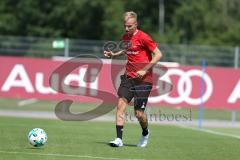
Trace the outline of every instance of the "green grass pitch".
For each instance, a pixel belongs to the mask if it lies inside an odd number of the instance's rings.
[[[150,125],[151,135],[148,146],[145,148],[139,148],[135,146],[140,136],[140,129],[138,125],[134,124],[126,124],[123,137],[125,146],[120,148],[110,148],[107,143],[115,137],[115,129],[114,122],[96,122],[92,121],[82,122],[79,121],[75,122],[55,120],[40,119],[26,118],[0,117],[0,160],[41,160],[45,159],[50,160],[75,160],[79,159],[88,160],[100,159],[111,160],[131,160],[135,159],[156,160],[202,160],[206,159],[213,160],[239,160],[240,146],[239,148],[240,139],[217,135],[174,126],[160,125]],[[43,148],[33,148],[27,141],[27,135],[30,130],[37,127],[42,128],[48,133],[48,142]]]

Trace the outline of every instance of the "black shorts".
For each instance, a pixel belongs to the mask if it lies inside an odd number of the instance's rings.
[[[152,84],[150,83],[145,82],[138,78],[132,78],[128,77],[125,75],[121,75],[121,83],[118,89],[118,94],[119,98],[125,98],[128,102],[129,103],[134,97],[134,109],[137,110],[145,110],[146,104],[147,106],[148,98],[149,96],[152,88]]]

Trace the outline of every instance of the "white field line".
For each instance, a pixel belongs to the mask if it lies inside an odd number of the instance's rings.
[[[135,159],[125,158],[121,158],[105,157],[100,157],[85,155],[86,156],[82,155],[77,155],[61,154],[57,154],[45,153],[47,154],[41,153],[32,153],[22,152],[18,152],[4,151],[0,150],[0,153],[13,154],[17,154],[30,155],[45,156],[63,157],[81,158],[97,159],[110,160],[145,160],[143,159]]]
[[[240,136],[238,135],[231,134],[219,132],[208,129],[203,129],[195,128],[183,125],[176,125],[176,126],[181,128],[185,128],[197,131],[204,132],[220,136],[230,137],[233,138],[240,139]]]
[[[32,99],[28,99],[19,101],[17,105],[20,107],[23,106],[31,104],[36,103],[38,100],[34,98],[30,98]]]

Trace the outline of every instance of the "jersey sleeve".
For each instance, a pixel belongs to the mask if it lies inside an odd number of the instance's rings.
[[[153,52],[156,47],[157,47],[157,43],[153,41],[149,35],[145,34],[142,38],[143,38],[143,43],[146,48],[151,52]]]

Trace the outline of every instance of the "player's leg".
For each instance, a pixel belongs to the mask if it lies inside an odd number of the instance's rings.
[[[122,139],[123,125],[124,127],[125,117],[125,109],[128,103],[126,99],[124,98],[119,98],[118,103],[116,114],[116,124],[117,138],[118,138]]]
[[[146,113],[144,112],[146,107],[149,95],[151,91],[152,87],[150,84],[146,84],[142,85],[136,86],[136,91],[134,97],[134,109],[136,118],[137,118],[142,129],[142,136],[138,144],[139,147],[144,147],[147,145],[149,136],[148,121]]]
[[[118,103],[116,114],[116,128],[117,138],[109,143],[111,145],[109,146],[115,147],[119,147],[123,146],[122,138],[124,122],[125,122],[125,109],[127,105],[128,102],[127,101],[125,98],[119,98]]]
[[[118,93],[119,99],[116,114],[116,126],[117,138],[113,141],[110,142],[110,146],[114,147],[118,147],[123,146],[122,140],[123,128],[125,120],[125,109],[127,105],[131,100],[133,98],[133,94],[130,90],[130,89],[132,85],[130,81],[124,77],[122,75],[121,79],[121,83],[120,86],[118,90]]]
[[[148,135],[148,121],[147,116],[144,111],[144,110],[135,109],[135,115],[138,120],[140,125],[142,129],[142,135],[144,136]]]
[[[144,111],[144,110],[139,109],[135,109],[135,115],[138,120],[140,125],[142,129],[142,135],[137,145],[139,147],[146,147],[148,142],[149,136],[150,135],[148,127],[148,121],[147,116]]]

